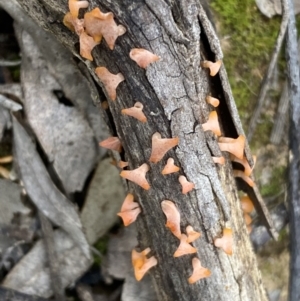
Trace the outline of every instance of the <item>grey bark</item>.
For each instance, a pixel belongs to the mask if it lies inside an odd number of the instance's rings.
[[[129,168],[134,169],[146,162],[151,166],[147,176],[151,189],[146,191],[132,183],[127,184],[129,191],[133,192],[143,211],[137,221],[139,246],[141,250],[150,247],[159,264],[150,272],[160,300],[179,301],[208,300],[267,300],[240,208],[235,180],[232,175],[232,166],[227,157],[225,166],[215,166],[210,156],[221,154],[215,137],[202,131],[201,123],[206,122],[210,109],[204,98],[209,94],[220,99],[221,103],[217,110],[222,128],[223,135],[235,138],[244,133],[241,127],[228,82],[225,70],[222,66],[219,76],[211,78],[206,70],[200,68],[200,61],[207,59],[212,60],[223,59],[218,40],[200,2],[196,0],[180,1],[142,1],[134,0],[101,1],[91,0],[89,8],[99,7],[104,11],[113,11],[117,22],[127,27],[127,34],[118,38],[114,51],[109,50],[104,41],[93,50],[94,62],[85,61],[78,55],[78,37],[67,29],[62,23],[63,16],[68,11],[67,0],[18,0],[20,4],[39,26],[51,32],[80,60],[84,62],[99,89],[98,99],[105,100],[101,91],[102,84],[94,73],[95,66],[105,66],[113,73],[121,72],[126,79],[117,88],[117,101],[110,101],[106,119],[111,128],[112,135],[119,135],[124,149],[123,158],[129,161]],[[197,255],[203,265],[213,271],[211,276],[192,285],[188,284],[187,279],[192,273],[191,261],[193,256],[184,256],[176,259],[172,255],[180,242],[165,228],[165,218],[160,205],[163,199],[173,200],[180,210],[182,231],[188,224],[202,232],[202,236],[194,245],[197,249]],[[151,138],[154,132],[160,132],[163,137],[179,137],[179,146],[168,153],[162,161],[156,164],[148,162],[151,151]],[[195,189],[187,195],[182,194],[177,175],[162,176],[160,172],[169,156],[173,157],[187,179],[195,184]],[[129,57],[130,50],[140,46],[162,57],[160,61],[148,67],[146,71],[141,69]],[[213,246],[213,239],[221,236],[222,230],[226,223],[230,224],[234,232],[234,254],[229,256]],[[121,109],[133,106],[136,101],[142,102],[148,122],[143,124],[131,118],[126,118],[119,113]],[[251,165],[253,163],[247,144],[246,153]]]

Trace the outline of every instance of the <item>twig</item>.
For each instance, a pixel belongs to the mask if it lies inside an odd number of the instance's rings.
[[[48,257],[51,283],[54,294],[56,301],[64,301],[65,299],[64,290],[61,279],[60,274],[56,253],[54,246],[53,230],[51,222],[49,221],[41,211],[39,211],[39,217],[44,237],[45,247]]]
[[[11,61],[0,59],[0,66],[3,67],[8,67],[17,66],[21,64],[21,60],[13,61]]]
[[[288,21],[288,15],[286,11],[282,9],[282,20],[279,32],[273,52],[269,66],[267,72],[264,77],[262,85],[258,98],[255,110],[250,120],[247,138],[250,143],[256,128],[257,122],[261,113],[266,96],[269,89],[270,83],[274,70],[280,51],[283,42],[287,27]]]
[[[288,24],[286,40],[286,48],[287,72],[289,88],[290,104],[290,128],[289,133],[290,137],[289,144],[290,151],[289,174],[289,187],[288,192],[290,231],[290,272],[289,295],[289,301],[300,301],[300,295],[300,221],[300,177],[299,173],[300,155],[299,147],[300,143],[300,90],[299,65],[297,41],[297,34],[293,4],[292,0],[285,0],[283,3],[283,9],[287,10],[288,18]]]
[[[14,111],[18,111],[22,109],[22,106],[19,104],[0,94],[0,105],[9,110]]]

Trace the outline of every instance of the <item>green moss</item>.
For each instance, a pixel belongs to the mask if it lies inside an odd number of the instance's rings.
[[[224,63],[227,70],[234,97],[241,116],[242,121],[245,125],[248,121],[255,105],[259,91],[262,78],[264,75],[269,62],[280,26],[281,17],[277,17],[270,19],[263,16],[258,10],[253,0],[246,0],[242,1],[234,0],[212,0],[211,5],[215,12],[218,22],[219,33],[226,43],[223,48],[224,50]]]
[[[106,254],[107,250],[108,240],[109,242],[109,236],[107,235],[105,235],[99,239],[94,245],[94,246],[102,255]],[[101,264],[101,260],[100,256],[96,255],[94,255],[94,263],[99,265]]]
[[[273,196],[278,194],[283,188],[284,183],[285,185],[285,179],[286,167],[282,166],[275,168],[272,173],[272,177],[269,182],[270,183],[261,187],[260,191],[263,197],[269,196]]]

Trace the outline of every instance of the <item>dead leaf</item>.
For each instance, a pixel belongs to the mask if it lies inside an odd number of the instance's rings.
[[[86,199],[80,216],[83,226],[86,231],[86,236],[89,244],[93,244],[112,227],[114,223],[118,220],[117,213],[121,208],[125,193],[121,178],[120,178],[118,169],[110,163],[112,159],[108,158],[99,163],[96,171],[89,187]]]
[[[16,157],[22,180],[25,188],[29,196],[34,203],[43,214],[49,218],[52,222],[61,227],[67,232],[68,232],[87,257],[89,257],[89,247],[82,230],[81,222],[73,204],[61,193],[53,183],[38,153],[37,152],[34,144],[25,130],[15,117],[13,117],[13,134]]]
[[[22,50],[22,59],[21,78],[24,94],[24,107],[27,118],[41,145],[62,182],[67,192],[81,191],[88,175],[89,175],[97,160],[99,148],[92,130],[83,114],[73,106],[68,106],[59,102],[53,92],[62,90],[60,86],[54,77],[50,74],[46,63],[37,47],[29,34],[19,29],[17,34]]]
[[[48,261],[43,240],[39,240],[26,256],[25,255],[22,259],[11,271],[3,281],[2,286],[13,289],[23,293],[49,298],[53,294],[51,285],[49,269],[47,261]],[[89,267],[91,263],[83,254],[79,248],[67,234],[61,230],[57,230],[54,234],[54,241],[57,258],[59,263],[62,283],[63,287],[66,287],[78,279]]]
[[[257,6],[261,13],[265,15],[266,17],[271,18],[276,15],[281,15],[282,13],[282,11],[281,0],[255,0]],[[294,13],[297,14],[300,12],[300,3],[298,0],[294,0]]]

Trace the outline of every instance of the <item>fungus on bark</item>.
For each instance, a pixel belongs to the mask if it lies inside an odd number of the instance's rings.
[[[176,237],[180,239],[181,238],[180,221],[180,214],[178,209],[175,204],[171,201],[167,200],[163,200],[161,204],[162,210],[167,218],[166,227],[170,229],[170,230]]]
[[[144,123],[147,122],[147,119],[144,113],[143,112],[143,104],[139,102],[136,102],[133,107],[131,107],[126,109],[122,109],[121,112],[122,114],[130,116],[135,118]]]
[[[74,32],[76,32],[77,35],[81,35],[79,34],[84,31],[84,21],[81,19],[80,19],[73,17],[71,13],[69,12],[64,16],[63,23],[63,24],[69,29]]]
[[[160,57],[156,55],[145,49],[139,48],[135,48],[131,50],[129,54],[130,58],[135,61],[138,65],[140,67],[145,69],[151,63],[158,61],[160,58]]]
[[[109,48],[113,51],[115,44],[117,38],[122,35],[126,32],[126,28],[122,25],[117,25],[114,19],[114,15],[110,12],[106,13],[102,13],[99,8],[96,8],[91,11],[85,14],[84,17],[86,31],[89,35],[93,37],[95,41],[99,42],[103,36]]]
[[[244,173],[246,176],[250,176],[254,168],[254,167],[256,160],[256,156],[253,156],[254,163],[253,167],[250,167],[250,166],[246,157],[244,155],[242,159],[240,159],[235,156],[231,154],[231,161],[236,162],[240,164],[244,167]]]
[[[95,42],[93,38],[92,37],[88,35],[83,31],[80,35],[80,55],[85,58],[91,61],[93,61],[93,57],[92,57],[91,53],[94,47],[99,44],[99,42]]]
[[[254,206],[251,200],[248,195],[244,195],[246,196],[241,197],[240,202],[241,202],[241,206],[244,213],[250,213],[254,210]]]
[[[241,135],[238,138],[234,139],[235,138],[224,137],[220,137],[219,140],[218,144],[220,148],[221,152],[222,151],[228,152],[232,154],[236,157],[240,159],[242,159],[244,154],[245,140],[245,136]]]
[[[194,183],[187,181],[186,177],[182,175],[180,176],[179,177],[179,181],[182,187],[182,192],[183,194],[187,194],[189,192],[194,189],[195,186]]]
[[[157,265],[157,259],[153,256],[149,258],[146,257],[149,253],[152,250],[149,248],[147,248],[141,252],[137,252],[136,250],[132,250],[132,265],[133,263],[135,277],[137,281],[140,281],[144,276],[148,270]]]
[[[75,0],[69,0],[69,9],[71,14],[74,18],[78,18],[79,10],[81,8],[87,8],[89,6],[89,2],[84,0],[83,1]]]
[[[216,63],[209,61],[206,60],[201,62],[201,66],[204,68],[209,68],[210,70],[210,74],[211,76],[215,76],[219,71],[220,68],[222,64],[222,60],[218,60],[217,62],[214,62]]]
[[[201,235],[201,233],[194,230],[192,226],[188,225],[186,228],[187,238],[187,242],[190,243],[194,241],[200,237]]]
[[[251,224],[252,220],[251,216],[247,213],[244,213],[243,217],[244,217],[245,224],[248,226]]]
[[[116,89],[121,82],[124,81],[124,77],[121,73],[115,74],[110,73],[107,68],[103,67],[97,67],[95,70],[95,72],[103,84],[107,93],[111,100],[116,100]]]
[[[175,252],[173,256],[175,257],[179,257],[184,255],[196,253],[197,251],[197,249],[190,245],[187,240],[188,240],[187,236],[185,234],[181,234],[180,240],[180,244],[179,246]]]
[[[220,102],[217,98],[211,97],[213,96],[208,95],[206,98],[207,103],[208,103],[214,107],[218,107]]]
[[[244,180],[250,187],[254,187],[255,184],[253,180],[248,176],[246,176],[244,172],[240,170],[233,170],[233,173],[234,177],[238,177]]]
[[[152,144],[151,157],[150,155],[149,161],[155,163],[159,162],[168,151],[172,148],[178,145],[179,140],[178,137],[174,138],[161,138],[161,134],[157,132],[153,134],[152,139]]]
[[[191,284],[192,284],[201,279],[209,277],[211,275],[211,271],[209,269],[202,267],[200,260],[198,258],[194,257],[192,260],[193,271],[192,275],[188,278],[188,282]]]
[[[221,165],[225,164],[225,159],[222,155],[222,157],[212,157],[212,158],[214,162],[214,163],[221,164]]]
[[[214,245],[219,248],[222,248],[225,253],[229,255],[232,255],[233,240],[232,229],[228,228],[224,228],[223,231],[223,236],[220,238],[216,238],[214,241]]]
[[[118,167],[122,169],[128,166],[128,162],[120,160],[117,165],[118,165]]]
[[[179,171],[180,169],[179,167],[174,164],[174,160],[173,158],[169,158],[167,161],[167,162],[164,168],[161,173],[164,175],[174,173]]]
[[[113,150],[120,152],[121,152],[122,148],[121,142],[119,138],[117,137],[110,137],[100,142],[99,145],[103,147],[108,149]]]
[[[135,183],[143,188],[143,189],[148,190],[150,189],[150,186],[146,178],[146,174],[149,170],[149,166],[145,163],[139,167],[133,170],[123,170],[120,174],[120,176]]]
[[[137,218],[137,216],[141,213],[141,209],[140,207],[136,207],[135,209],[130,210],[117,213],[117,215],[121,217],[123,221],[125,227],[126,226],[127,226],[134,222]]]
[[[202,124],[202,127],[204,131],[207,131],[211,130],[212,132],[218,136],[221,136],[221,132],[219,124],[217,112],[215,111],[213,111],[209,113],[209,117],[207,122]]]
[[[129,193],[128,193],[123,202],[120,212],[128,211],[136,208],[140,206],[139,205],[137,202],[134,202],[134,198],[133,194]]]

